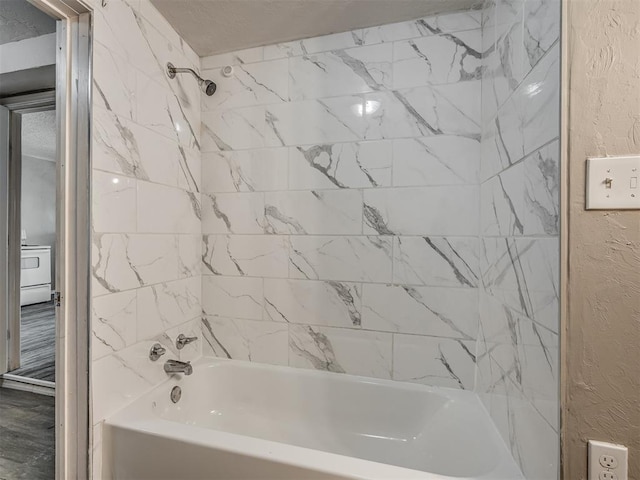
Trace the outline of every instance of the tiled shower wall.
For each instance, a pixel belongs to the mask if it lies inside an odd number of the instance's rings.
[[[560,0],[497,0],[486,5],[483,17],[484,70],[482,96],[482,149],[480,173],[480,260],[482,279],[479,295],[480,327],[478,346],[478,371],[476,388],[525,476],[531,480],[558,478],[559,445],[558,420],[559,243],[559,123],[560,113],[559,90],[559,36]]]
[[[200,92],[192,77],[170,81],[164,72],[165,63],[197,67],[199,59],[147,0],[109,0],[103,8],[100,1],[94,2],[93,108],[92,255],[92,360],[91,375],[94,478],[101,478],[101,423],[107,416],[167,379],[160,362],[150,362],[148,356],[150,346],[158,340],[168,349],[167,357],[190,359],[199,355],[198,342],[178,352],[173,344],[178,333],[200,335],[201,295],[200,270]]]
[[[479,243],[478,178],[481,131],[481,11],[474,11],[355,31],[204,58],[200,61],[204,76],[218,83],[217,93],[202,100],[202,198],[204,351],[223,357],[468,389],[474,389],[478,325]],[[221,67],[230,65],[235,69],[231,77],[222,76]]]

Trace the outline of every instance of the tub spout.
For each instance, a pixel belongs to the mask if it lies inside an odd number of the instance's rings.
[[[183,373],[186,375],[191,375],[193,372],[193,368],[190,362],[183,362],[176,360],[167,360],[164,365],[164,369],[166,373],[170,374],[177,373]]]

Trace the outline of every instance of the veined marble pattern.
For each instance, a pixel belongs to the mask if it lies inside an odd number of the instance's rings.
[[[454,34],[437,35],[394,43],[394,63],[393,76],[394,88],[403,88],[419,86],[426,84],[442,84],[481,79],[482,70],[482,43],[481,30],[478,29]]]
[[[280,365],[288,365],[288,326],[282,323],[207,316],[202,321],[203,327],[204,353],[218,357]]]
[[[289,151],[286,147],[225,152],[209,152],[202,155],[202,168],[203,188],[205,192],[244,192],[277,191],[286,190],[288,183],[288,163]]]
[[[178,352],[174,341],[179,333],[201,337],[201,238],[200,91],[191,78],[167,79],[166,61],[198,69],[199,59],[147,0],[111,0],[104,6],[95,5],[94,16],[92,179],[92,354],[92,418],[94,429],[94,478],[99,478],[101,426],[104,419],[146,391],[166,381],[167,377],[160,365],[148,361],[148,350],[155,341],[162,343],[174,359],[193,360],[202,354],[199,341]]]
[[[481,25],[481,11],[462,12],[203,58],[201,65],[220,86],[215,98],[203,98],[202,107],[202,256],[205,351],[218,356],[480,391],[497,424],[525,471],[540,471],[538,452],[528,455],[522,446],[537,436],[553,433],[553,377],[557,374],[558,246],[558,204],[557,43],[544,30],[545,3],[500,0]],[[526,407],[526,423],[513,420],[494,396],[515,405],[515,392]],[[227,80],[219,75],[220,66],[235,65],[237,75]],[[519,431],[531,424],[532,436]]]
[[[297,190],[343,188],[367,188],[391,185],[393,148],[391,141],[374,141],[291,147],[289,149],[289,188]]]
[[[559,271],[559,86],[559,37],[560,3],[556,0],[495,0],[484,9],[483,48],[482,113],[483,133],[481,145],[480,194],[481,228],[479,310],[476,387],[495,424],[527,479],[555,479],[558,475],[559,430],[558,419]]]
[[[326,53],[310,54],[291,58],[289,62],[290,100],[301,100],[375,91],[390,88],[391,84],[393,50],[391,44],[383,44],[343,50],[334,50]]]

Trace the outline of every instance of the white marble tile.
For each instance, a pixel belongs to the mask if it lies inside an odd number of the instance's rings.
[[[177,184],[179,188],[193,192],[201,192],[201,174],[202,170],[201,161],[201,155],[199,150],[191,149],[187,149],[181,146],[178,146],[178,173]]]
[[[262,320],[263,300],[263,279],[246,277],[226,277],[203,275],[202,280],[202,305],[205,315],[211,315],[235,318],[255,319]]]
[[[240,149],[257,148],[265,146],[265,107],[259,106],[225,110],[217,110],[202,113],[202,152],[223,150],[224,151]]]
[[[147,341],[137,343],[121,351],[103,357],[92,363],[92,395],[93,401],[92,418],[95,423],[105,419],[149,390],[165,381],[167,377],[161,366],[149,360],[149,351],[154,341]]]
[[[497,116],[496,125],[497,134],[501,141],[509,164],[512,164],[546,144],[558,136],[560,111],[559,104],[559,76],[558,43],[543,58],[521,84],[506,103]]]
[[[560,0],[527,0],[524,5],[524,23],[523,38],[525,54],[523,59],[524,63],[523,71],[529,72],[538,62],[542,57],[558,40],[560,33],[561,3]]]
[[[224,233],[247,234],[257,234],[264,233],[265,227],[265,202],[263,193],[246,193],[206,193],[202,195],[202,232],[206,234],[220,234]]]
[[[201,229],[201,213],[200,194],[166,186],[140,181],[137,184],[137,222],[138,232],[159,233],[179,233],[183,234],[200,233]]]
[[[110,2],[105,7],[95,8],[93,20],[96,41],[107,47],[112,53],[126,60],[129,64],[144,68],[154,65],[155,60],[138,22],[139,14],[130,2],[119,0]]]
[[[138,72],[137,77],[136,111],[138,123],[174,141],[187,148],[200,148],[200,98],[194,94],[190,102],[186,102],[164,84],[159,83],[143,74]]]
[[[391,88],[392,63],[393,51],[391,43],[343,50],[338,49],[328,52],[294,57],[289,60],[290,96],[293,101],[362,93]]]
[[[279,58],[291,57],[354,47],[362,45],[362,42],[359,29],[354,31],[345,32],[310,38],[271,45],[264,47],[264,56],[265,60]]]
[[[390,141],[374,141],[291,147],[289,151],[289,188],[293,190],[300,189],[359,188],[386,186],[391,186],[392,160],[392,145]]]
[[[164,283],[142,288],[137,291],[137,335],[138,341],[152,338],[170,328],[179,325],[200,315],[201,311],[201,284],[200,277],[192,277],[190,278]]]
[[[478,208],[477,204],[478,188],[474,186],[452,186],[448,187],[398,188],[368,190],[364,190],[364,233],[387,235],[432,235],[473,236],[478,234]],[[420,204],[423,208],[414,208]]]
[[[478,324],[478,298],[476,289],[432,287],[423,287],[365,284],[363,288],[363,329],[454,338],[472,341],[476,339]]]
[[[350,329],[289,325],[289,365],[296,367],[309,368],[339,373],[345,373],[380,378],[391,378],[392,360],[392,343],[391,334],[375,332],[354,331]]]
[[[397,89],[458,82],[473,80],[480,80],[482,72],[482,38],[481,29],[477,29],[448,35],[437,35],[406,41],[394,43],[393,62],[393,87]]]
[[[476,184],[480,161],[480,142],[474,139],[466,137],[442,135],[393,140],[393,186],[414,186]]]
[[[178,278],[178,247],[175,236],[159,235],[93,234],[92,257],[93,296],[97,296],[137,288],[146,285],[172,280]]]
[[[290,266],[289,270],[291,278],[301,278],[327,280],[373,282],[392,282],[392,238],[381,236],[302,236],[291,236]]]
[[[354,96],[345,96],[295,102],[268,106],[266,110],[265,145],[270,146],[308,145],[339,142],[356,141],[363,138],[362,97]]]
[[[136,291],[132,291],[103,296],[92,299],[91,306],[92,310],[91,325],[92,332],[91,343],[91,352],[93,361],[106,355],[123,349],[134,344],[136,340]]]
[[[269,192],[265,193],[265,212],[267,224],[267,232],[271,233],[286,234],[352,235],[362,233],[362,195],[360,191],[354,190],[346,190],[332,191],[326,191]]]
[[[560,218],[559,205],[560,174],[559,161],[559,141],[556,140],[524,159],[524,235],[558,235]]]
[[[203,251],[202,255],[203,267],[206,272],[218,275],[237,276],[286,278],[288,274],[288,261],[289,245],[287,237],[271,235],[203,235]]]
[[[533,306],[530,292],[552,293],[557,296],[559,292],[559,240],[555,238],[520,239],[484,238],[482,242],[481,259],[481,268],[484,286],[491,291],[502,290],[517,292],[521,310],[532,318]]]
[[[421,336],[394,334],[394,343],[393,379],[430,385],[473,390],[476,363],[475,350],[475,342],[451,339]]]
[[[524,164],[520,162],[488,180],[481,185],[480,196],[481,234],[485,236],[518,236],[523,235],[525,218],[524,205]]]
[[[480,104],[480,81],[476,80],[451,84],[364,94],[364,139],[371,139],[414,137],[448,134],[464,136],[476,139],[480,138],[480,123],[481,119]]]
[[[210,152],[202,155],[203,191],[208,193],[215,192],[244,192],[275,191],[288,190],[288,164],[289,148],[278,148],[258,149],[223,152]]]
[[[99,171],[94,171],[92,181],[92,223],[93,231],[98,233],[105,232],[113,232],[130,233],[135,232],[137,227],[136,210],[136,180],[127,177]]]
[[[286,59],[247,64],[235,65],[233,74],[229,77],[223,76],[220,68],[203,70],[202,75],[213,80],[217,85],[217,89],[214,95],[210,97],[202,96],[202,108],[204,112],[216,109],[228,109],[285,102],[289,100],[289,78],[288,63]]]
[[[102,107],[122,117],[132,120],[136,120],[136,104],[135,100],[136,90],[136,75],[135,70],[131,69],[124,59],[120,57],[100,42],[94,42],[93,55],[94,100]]]
[[[265,318],[274,321],[296,324],[359,328],[361,324],[361,288],[358,284],[345,282],[274,279],[266,278],[264,285],[265,307]]]
[[[224,358],[280,365],[288,365],[288,325],[276,322],[236,319],[209,316],[202,319],[204,342],[204,355],[213,355]]]
[[[201,275],[201,265],[202,239],[201,235],[178,235],[178,273],[180,277],[185,278]]]
[[[362,34],[362,39],[365,44],[373,44],[385,42],[389,42],[433,35],[443,33],[450,33],[460,31],[475,29],[480,28],[480,11],[470,11],[450,14],[445,14],[408,21],[371,27],[363,29]]]
[[[472,237],[424,237],[403,236],[394,238],[394,250],[393,283],[412,285],[476,288],[480,282],[479,253],[479,239]]]
[[[264,58],[264,51],[265,47],[256,47],[232,52],[219,54],[201,58],[201,65],[203,69],[208,69],[222,67],[229,65],[233,66],[259,62],[267,58]]]

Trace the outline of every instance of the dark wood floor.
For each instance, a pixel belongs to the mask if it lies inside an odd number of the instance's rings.
[[[55,381],[55,308],[53,302],[41,303],[22,307],[21,326],[21,365],[19,369],[9,372],[13,374],[41,380]]]
[[[55,401],[53,397],[15,390],[0,388],[0,480],[15,480],[19,479],[38,480],[47,480],[54,479],[55,473]]]

